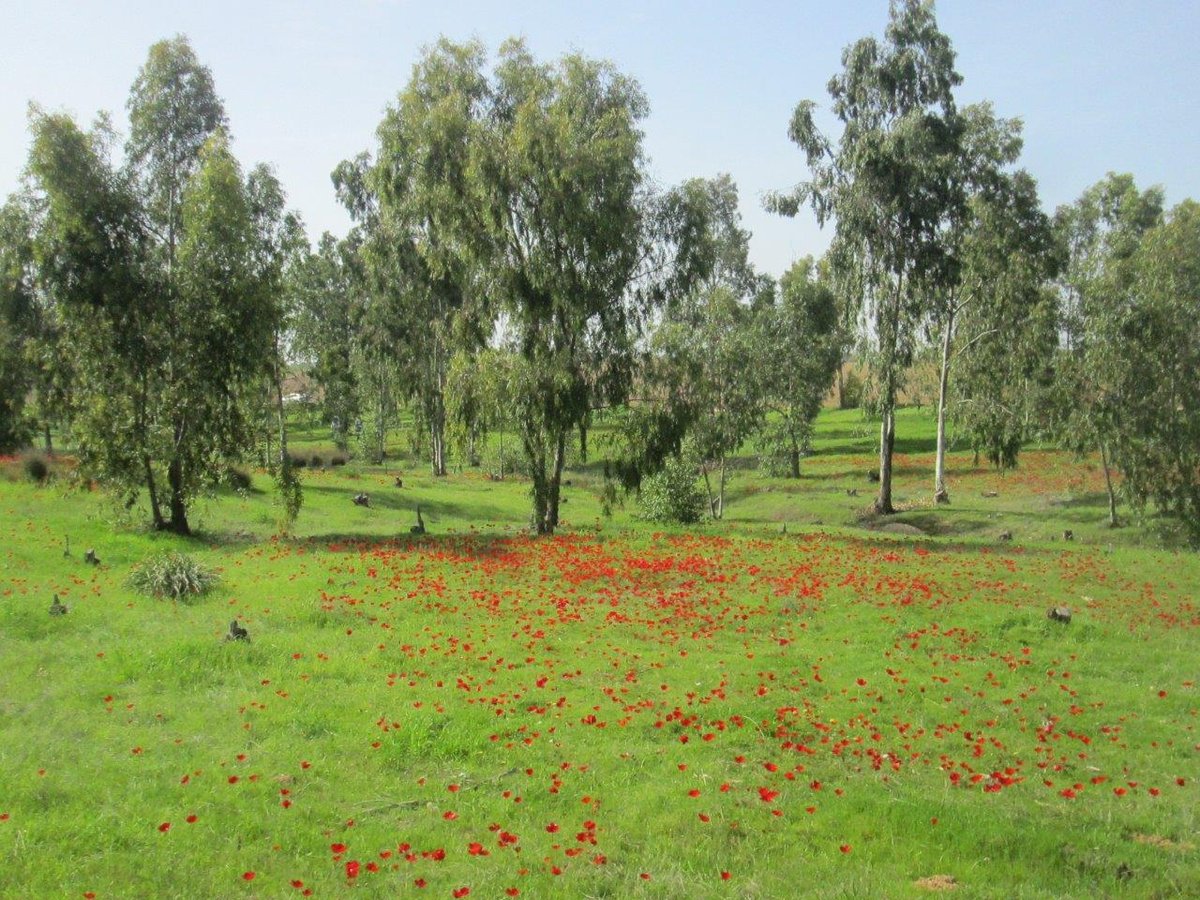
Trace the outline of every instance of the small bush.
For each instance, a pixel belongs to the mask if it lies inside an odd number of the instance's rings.
[[[309,465],[314,468],[319,468],[324,466],[324,460],[322,456],[318,454],[313,454],[310,459]]]
[[[44,483],[48,478],[50,474],[49,464],[45,458],[38,454],[30,454],[23,457],[22,462],[22,468],[28,478],[32,481],[38,484]]]
[[[275,473],[275,481],[277,489],[275,500],[279,510],[277,521],[278,532],[282,535],[290,535],[303,503],[303,492],[300,479],[292,465],[290,456],[285,456]]]
[[[683,524],[692,524],[700,521],[705,505],[705,497],[696,484],[696,471],[694,466],[681,459],[674,458],[667,461],[662,470],[642,482],[639,497],[642,518],[655,522],[673,522]]]
[[[844,376],[841,408],[846,409],[862,407],[867,399],[866,394],[866,386],[861,376],[853,371],[847,371]]]
[[[198,563],[190,556],[173,551],[169,551],[148,558],[133,569],[127,581],[130,587],[145,595],[186,601],[192,597],[204,594],[217,583],[218,579],[214,572]]]
[[[337,455],[331,456],[329,462],[332,467],[337,467],[346,465],[347,461],[347,457],[339,454]]]
[[[247,493],[251,491],[252,487],[252,480],[250,475],[246,472],[242,470],[234,468],[230,468],[226,470],[223,481],[227,487],[240,493]]]
[[[289,454],[293,469],[304,469],[308,464],[308,458],[304,456],[300,456],[293,454]]]

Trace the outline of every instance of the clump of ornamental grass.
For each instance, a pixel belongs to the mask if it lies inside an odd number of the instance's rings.
[[[186,602],[207,592],[219,581],[216,573],[199,563],[189,555],[173,551],[167,551],[148,558],[134,568],[128,579],[129,586],[140,593],[157,598],[169,598]]]

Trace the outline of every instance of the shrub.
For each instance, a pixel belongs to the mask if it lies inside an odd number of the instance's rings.
[[[642,512],[641,517],[649,521],[691,524],[700,521],[705,505],[705,497],[696,484],[696,471],[694,466],[679,458],[672,458],[667,461],[662,470],[643,481],[640,489],[639,500]]]
[[[251,491],[252,487],[252,480],[250,475],[246,472],[242,470],[234,468],[228,468],[225,473],[223,480],[226,486],[240,493],[247,493]]]
[[[304,456],[300,456],[293,454],[289,454],[291,464],[294,469],[304,469],[308,464],[308,458]]]
[[[173,551],[168,551],[148,558],[134,568],[127,582],[132,589],[149,596],[187,601],[192,596],[202,595],[217,583],[218,579],[216,574],[187,555]]]
[[[34,454],[30,453],[22,458],[22,467],[27,477],[36,483],[41,484],[45,482],[49,476],[50,470],[47,460],[39,454]]]
[[[842,408],[846,409],[863,407],[872,403],[871,391],[862,377],[853,370],[845,372],[842,395]]]
[[[309,465],[314,468],[319,468],[324,466],[324,460],[322,456],[318,454],[313,454],[310,459]]]
[[[330,456],[329,462],[332,467],[344,466],[347,462],[347,457],[340,454]]]
[[[279,508],[277,527],[281,536],[290,534],[303,503],[303,491],[299,477],[291,463],[291,456],[285,456],[274,474],[277,490],[275,501]]]

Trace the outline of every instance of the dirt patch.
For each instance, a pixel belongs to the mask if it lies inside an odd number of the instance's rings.
[[[1163,849],[1185,852],[1190,851],[1195,849],[1195,845],[1187,842],[1175,841],[1160,835],[1152,835],[1137,833],[1132,836],[1132,840],[1137,843],[1157,847]]]
[[[908,523],[896,522],[892,522],[877,527],[876,530],[886,533],[916,536],[924,536],[927,532],[916,526]]]
[[[958,886],[958,882],[954,876],[942,874],[937,874],[916,880],[913,885],[924,890],[937,891],[946,891],[955,890]]]

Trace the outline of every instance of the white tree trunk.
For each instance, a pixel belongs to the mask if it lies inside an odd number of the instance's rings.
[[[954,324],[954,311],[947,316],[943,340],[938,402],[934,500],[936,504],[949,503],[949,496],[945,480],[945,464],[946,442],[945,424],[948,382],[950,363],[950,353]]]

